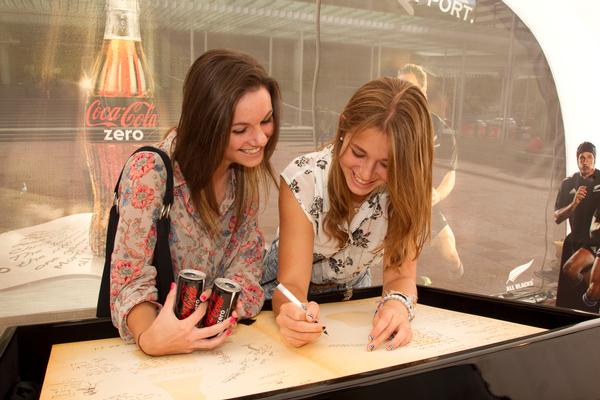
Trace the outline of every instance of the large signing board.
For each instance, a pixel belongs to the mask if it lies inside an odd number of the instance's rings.
[[[330,335],[322,335],[318,342],[298,349],[287,346],[281,339],[271,312],[262,312],[251,326],[240,325],[224,345],[212,351],[200,351],[186,355],[150,357],[139,351],[135,345],[127,345],[117,338],[53,345],[40,399],[50,400],[75,399],[79,398],[124,400],[185,399],[207,399],[228,398],[288,388],[403,364],[526,336],[544,331],[539,328],[422,305],[417,305],[417,316],[413,322],[413,340],[408,346],[389,352],[382,347],[372,352],[366,350],[367,340],[376,304],[375,298],[338,303],[323,304],[320,312]]]

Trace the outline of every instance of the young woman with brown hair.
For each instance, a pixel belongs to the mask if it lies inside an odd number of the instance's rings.
[[[409,322],[413,317],[416,298],[416,259],[429,235],[431,211],[432,128],[426,99],[417,87],[396,78],[380,78],[364,85],[353,95],[340,116],[337,133],[333,142],[320,151],[296,158],[281,174],[279,205],[280,219],[279,238],[275,240],[265,260],[266,269],[265,282],[274,277],[307,306],[307,311],[301,310],[276,290],[272,296],[276,320],[283,338],[294,347],[318,340],[324,328],[319,322],[319,304],[307,301],[308,294],[370,286],[370,269],[383,267],[383,296],[368,335],[367,349],[372,350],[386,341],[389,350],[409,342],[412,334]]]
[[[204,303],[188,318],[179,321],[172,312],[175,292],[172,286],[164,306],[158,303],[155,283],[156,269],[151,263],[156,239],[155,223],[162,205],[167,175],[162,159],[154,152],[138,152],[127,161],[119,188],[119,221],[111,263],[111,310],[113,322],[125,341],[135,341],[144,352],[153,355],[181,353],[217,347],[230,334],[237,318],[252,317],[259,312],[265,298],[259,282],[262,272],[264,238],[257,225],[257,213],[260,189],[266,187],[269,179],[275,180],[269,160],[277,142],[280,118],[280,94],[278,85],[253,58],[245,54],[226,50],[212,50],[205,53],[193,63],[184,82],[182,110],[179,123],[157,147],[169,154],[172,161],[174,184],[174,201],[170,211],[171,228],[169,243],[175,278],[180,270],[189,268],[204,271],[209,286],[216,277],[225,277],[237,281],[242,287],[240,301],[232,318],[208,328],[195,327],[207,308]]]

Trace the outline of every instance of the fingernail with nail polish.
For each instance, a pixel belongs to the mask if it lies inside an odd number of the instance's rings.
[[[370,344],[368,347],[368,349],[369,351],[373,351],[374,347],[374,344]]]
[[[236,318],[232,316],[231,318],[230,316],[230,323],[235,323],[236,322]]]
[[[368,338],[369,341],[372,341],[374,339],[372,335],[369,335]]]
[[[175,283],[173,282],[172,281],[170,288],[170,290],[173,290],[174,286],[175,288]]]
[[[227,335],[225,336],[230,336],[232,332],[232,331],[231,329],[227,329],[225,333]]]
[[[386,347],[387,350],[390,351],[394,349],[393,345],[392,344],[388,344]]]
[[[207,298],[205,295],[201,295],[200,300],[201,302],[205,302]]]

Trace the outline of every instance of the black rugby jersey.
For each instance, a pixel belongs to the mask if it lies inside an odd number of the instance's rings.
[[[595,169],[593,175],[586,179],[578,172],[562,181],[555,203],[555,211],[565,207],[572,202],[578,188],[583,185],[587,186],[587,195],[577,207],[569,218],[569,222],[571,229],[571,237],[573,241],[584,243],[590,240],[590,234],[589,230],[592,219],[598,205],[600,205],[600,171]]]

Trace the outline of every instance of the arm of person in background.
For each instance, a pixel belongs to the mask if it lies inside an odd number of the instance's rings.
[[[156,268],[151,265],[156,239],[156,227],[155,222],[159,214],[166,185],[166,171],[160,156],[152,152],[140,152],[131,157],[126,164],[119,189],[119,220],[111,262],[111,312],[113,322],[126,342],[136,342],[142,351],[152,355],[186,353],[198,349],[216,347],[224,341],[226,335],[221,335],[213,339],[206,339],[229,328],[231,324],[229,319],[210,328],[199,329],[194,327],[204,314],[206,306],[199,307],[191,316],[184,320],[178,320],[173,311],[175,292],[172,287],[163,308],[157,301],[157,290],[155,286]]]
[[[400,346],[405,345],[412,339],[412,330],[409,319],[409,310],[406,304],[405,304],[397,298],[392,297],[380,304],[373,319],[367,350],[371,351],[387,341],[386,350],[393,350]],[[414,259],[414,252],[408,254],[407,260],[399,267],[385,267],[383,274],[383,296],[391,292],[399,292],[404,295],[413,299],[415,303],[417,298],[416,277],[416,259]],[[393,339],[388,340],[393,335]]]
[[[438,203],[442,201],[451,193],[455,186],[455,182],[456,172],[453,170],[446,172],[439,185],[435,188],[433,188],[432,195],[432,205],[436,205]]]
[[[263,305],[265,297],[260,282],[263,272],[263,263],[265,243],[264,237],[258,226],[257,216],[258,208],[258,204],[254,202],[253,206],[244,211],[243,218],[239,226],[234,233],[230,243],[234,247],[226,249],[225,253],[227,258],[232,259],[224,274],[224,276],[237,282],[241,285],[242,289],[238,303],[236,307],[236,312],[241,319],[248,318],[252,318],[259,313]]]
[[[597,252],[595,258],[594,262],[591,269],[589,286],[584,295],[585,297],[584,301],[589,301],[587,302],[593,303],[597,306],[600,299],[600,252]],[[600,312],[600,310],[597,311]]]
[[[447,198],[454,189],[456,180],[456,170],[458,166],[458,155],[455,131],[450,129],[442,119],[435,114],[432,114],[432,120],[438,143],[445,143],[446,149],[447,147],[450,151],[449,157],[446,162],[442,157],[441,163],[449,170],[444,175],[441,181],[437,187],[433,188],[432,195],[432,204],[433,206]],[[447,139],[442,139],[443,137]]]
[[[307,301],[307,297],[312,269],[314,238],[313,227],[284,179],[282,177],[279,192],[279,214],[280,218],[279,245],[279,257],[278,280],[303,303],[307,306],[306,312],[291,302],[277,290],[274,291],[272,301],[274,314],[282,336],[285,341],[294,347],[298,347],[317,340],[323,332],[323,326],[317,322],[319,317],[319,307],[317,303]]]
[[[559,224],[570,217],[577,207],[586,196],[587,194],[587,190],[586,186],[579,186],[572,201],[567,205],[561,208],[556,209],[553,216],[556,224]]]

